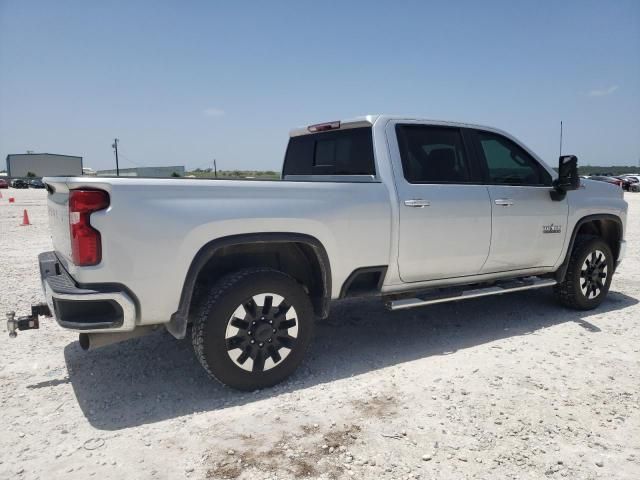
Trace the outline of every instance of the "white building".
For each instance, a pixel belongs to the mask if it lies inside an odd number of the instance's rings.
[[[6,164],[7,176],[13,178],[26,178],[30,172],[36,177],[55,176],[79,176],[83,174],[82,163],[82,157],[44,153],[27,153],[25,154],[11,154],[6,156]]]

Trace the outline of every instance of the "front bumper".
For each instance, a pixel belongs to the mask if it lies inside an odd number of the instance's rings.
[[[59,325],[67,329],[85,332],[101,332],[132,331],[136,324],[136,305],[131,296],[121,286],[113,285],[93,285],[89,288],[79,287],[59,261],[54,252],[44,252],[38,256],[42,284],[47,304]]]

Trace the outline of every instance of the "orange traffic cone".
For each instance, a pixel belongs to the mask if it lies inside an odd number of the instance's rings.
[[[28,214],[26,209],[24,209],[23,216],[23,221],[21,225],[19,226],[27,226],[31,225],[29,221],[29,219]]]
[[[0,194],[0,199],[3,198],[2,193],[1,191]]]

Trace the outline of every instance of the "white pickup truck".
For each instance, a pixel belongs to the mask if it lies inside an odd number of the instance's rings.
[[[48,307],[35,307],[32,316],[8,320],[10,332],[37,326],[37,313],[51,313],[62,327],[79,332],[82,348],[93,348],[137,336],[162,326],[178,339],[184,338],[190,325],[194,351],[208,373],[225,384],[244,391],[270,386],[286,378],[299,365],[312,337],[315,318],[327,317],[332,300],[357,295],[378,295],[391,311],[468,298],[553,286],[560,303],[571,308],[593,309],[606,297],[615,269],[623,258],[627,206],[620,187],[578,178],[576,156],[561,156],[558,174],[512,136],[497,129],[475,125],[379,115],[309,126],[291,131],[280,181],[248,181],[83,177],[45,178],[54,249],[39,256],[42,281]]]

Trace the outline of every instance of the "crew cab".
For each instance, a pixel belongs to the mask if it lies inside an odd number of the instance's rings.
[[[391,311],[456,300],[552,286],[561,305],[578,309],[595,309],[606,297],[615,269],[624,256],[627,205],[618,186],[578,178],[576,156],[560,156],[557,173],[528,148],[506,132],[485,126],[382,115],[311,125],[291,131],[280,181],[79,177],[45,178],[54,251],[41,253],[39,259],[46,304],[61,327],[79,332],[82,348],[93,348],[165,328],[179,340],[190,332],[197,357],[209,375],[234,388],[251,391],[281,382],[299,365],[312,337],[315,319],[329,316],[332,300],[359,295],[378,295]]]

